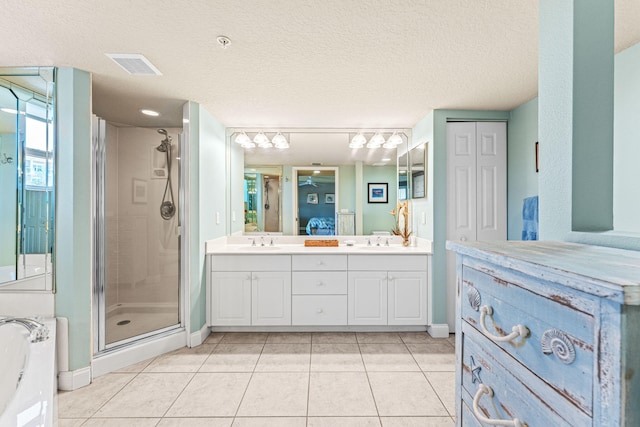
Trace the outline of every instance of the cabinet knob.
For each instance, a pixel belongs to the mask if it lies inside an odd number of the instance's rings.
[[[324,265],[324,262],[323,261],[319,261],[318,260],[317,265],[322,266],[320,265]]]
[[[394,281],[395,279],[395,277],[391,276],[389,276],[388,279],[390,281]]]
[[[316,312],[317,314],[321,314],[323,313],[323,309],[321,308],[317,309]]]
[[[322,286],[325,284],[321,281],[317,283],[317,286]]]
[[[464,242],[467,241],[467,238],[463,236],[463,237],[460,238],[460,240]]]
[[[251,280],[252,276],[251,278],[251,275],[247,275],[246,278],[246,280]]]

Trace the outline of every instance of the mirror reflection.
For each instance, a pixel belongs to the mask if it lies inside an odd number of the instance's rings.
[[[423,143],[411,149],[409,153],[410,164],[409,169],[411,177],[411,199],[426,198],[427,178],[427,172],[426,168],[427,162],[427,143]]]
[[[53,251],[54,193],[54,69],[50,67],[31,68],[0,68],[0,239],[3,243],[0,247],[0,289],[47,289],[50,284],[43,278],[52,271],[51,256]],[[38,281],[25,279],[43,277]]]
[[[384,130],[367,132],[355,130],[311,129],[279,130],[251,129],[230,129],[229,140],[231,147],[230,178],[232,183],[230,192],[231,206],[229,229],[230,233],[280,233],[288,235],[370,234],[374,231],[391,230],[394,221],[389,212],[396,202],[398,185],[397,151],[407,153],[407,130]],[[369,204],[365,195],[368,182],[388,182],[389,194],[389,204]],[[385,141],[392,137],[401,139],[401,146],[380,145],[375,147],[362,146],[355,149],[351,143],[355,135],[362,135],[367,142],[378,134]],[[282,137],[287,143],[284,148],[277,148],[275,141],[271,147],[265,147],[266,143],[252,142],[263,135],[270,140]],[[243,225],[238,221],[237,217],[244,217]],[[233,184],[239,177],[243,177],[238,184]],[[236,214],[241,210],[245,211],[243,215]],[[356,200],[358,193],[363,200]]]
[[[398,200],[401,201],[409,199],[409,184],[408,180],[409,160],[409,154],[410,153],[406,152],[398,157]]]

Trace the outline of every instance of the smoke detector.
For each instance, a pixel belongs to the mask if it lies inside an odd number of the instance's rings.
[[[140,54],[104,54],[118,64],[124,70],[131,75],[163,75],[147,58]]]

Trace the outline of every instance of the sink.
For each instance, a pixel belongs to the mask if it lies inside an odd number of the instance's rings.
[[[238,248],[238,250],[243,251],[258,251],[256,252],[268,251],[281,250],[281,247],[275,246],[243,246]]]

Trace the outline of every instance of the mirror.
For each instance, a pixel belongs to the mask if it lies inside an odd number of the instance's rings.
[[[409,161],[409,152],[406,152],[398,157],[398,166],[397,164],[398,172],[398,200],[401,201],[409,199],[409,183],[408,179]]]
[[[282,233],[281,196],[281,186],[282,168],[277,166],[250,166],[245,168],[244,177],[244,233],[251,233],[262,232],[273,233]]]
[[[0,290],[52,290],[52,266],[54,210],[54,156],[55,152],[54,135],[54,79],[55,69],[51,67],[26,67],[22,68],[0,68],[0,264]]]
[[[389,212],[395,205],[398,185],[397,152],[407,152],[409,130],[402,129],[380,130],[380,134],[387,140],[396,130],[402,139],[402,147],[354,148],[349,147],[352,138],[359,133],[359,129],[228,129],[230,187],[229,234],[239,234],[259,232],[280,233],[287,235],[307,234],[306,225],[298,214],[300,203],[305,208],[315,204],[314,208],[331,207],[331,214],[324,213],[307,218],[333,219],[336,233],[340,227],[335,222],[335,214],[346,214],[338,220],[348,222],[342,230],[361,230],[358,234],[368,234],[373,230],[390,230],[393,224]],[[297,170],[315,171],[330,168],[335,170],[334,190],[317,190],[317,203],[307,203],[307,194],[302,201],[298,190],[305,187],[310,175],[313,183],[316,178],[313,173],[297,174]],[[235,142],[237,135],[244,133],[252,140],[261,131],[270,139],[280,132],[288,142],[289,148],[283,149],[254,147],[245,149]],[[388,205],[367,204],[366,192],[368,182],[386,182],[390,191]],[[267,221],[262,219],[265,213],[265,189],[264,174],[277,174],[273,168],[277,168],[278,179],[269,178],[269,182],[278,185],[269,190],[269,207],[278,218],[277,227],[267,228]],[[323,221],[325,228],[311,227],[316,234],[329,232],[331,221]],[[248,196],[247,186],[255,184],[256,196]],[[361,131],[368,142],[376,131]],[[356,200],[356,194],[363,194],[362,202]],[[315,196],[311,196],[311,201],[315,202]],[[237,215],[243,211],[245,215]]]
[[[427,180],[427,153],[428,143],[425,142],[411,149],[409,153],[410,166],[409,167],[409,174],[411,177],[411,181],[410,186],[412,199],[422,198],[426,198]]]

